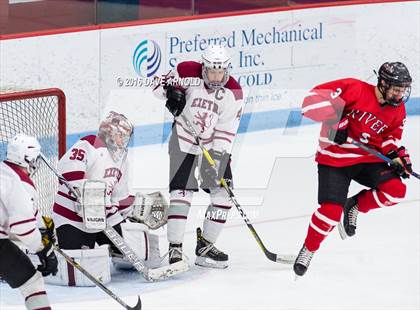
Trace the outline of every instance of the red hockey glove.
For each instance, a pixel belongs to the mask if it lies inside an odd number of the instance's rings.
[[[387,156],[391,159],[393,160],[392,168],[403,178],[409,178],[410,174],[413,170],[412,169],[412,165],[409,154],[405,148],[405,147],[402,146],[397,149],[389,152],[388,152]]]

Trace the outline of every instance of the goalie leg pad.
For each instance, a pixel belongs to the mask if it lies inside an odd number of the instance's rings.
[[[122,237],[127,244],[141,260],[145,261],[145,265],[149,268],[155,268],[160,266],[161,262],[159,244],[159,236],[149,233],[149,229],[146,225],[141,223],[126,222],[121,224]],[[133,269],[133,265],[121,255],[113,254],[112,260],[116,267],[122,269]]]
[[[103,284],[109,283],[111,279],[109,251],[108,245],[103,245],[94,249],[68,250],[62,250],[67,254]],[[94,286],[96,285],[92,282],[84,275],[67,262],[61,255],[57,255],[58,261],[58,272],[56,276],[49,276],[45,278],[45,282],[51,284],[67,286],[88,287]]]

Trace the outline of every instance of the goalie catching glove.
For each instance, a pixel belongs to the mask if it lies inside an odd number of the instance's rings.
[[[148,194],[144,195],[140,193],[136,193],[131,214],[129,217],[130,221],[136,222],[143,223],[153,230],[161,227],[167,223],[168,211],[168,204],[163,196],[160,192],[155,192]]]

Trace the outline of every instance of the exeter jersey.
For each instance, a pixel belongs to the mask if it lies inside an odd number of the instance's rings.
[[[330,82],[315,87],[303,101],[302,110],[303,115],[316,121],[322,122],[316,161],[321,164],[338,167],[353,165],[358,163],[381,162],[382,160],[349,143],[338,145],[328,139],[328,133],[332,125],[345,116],[349,119],[348,134],[351,138],[379,151],[383,154],[387,154],[391,150],[396,149],[398,142],[401,138],[406,115],[404,103],[397,107],[387,105],[381,106],[375,94],[375,86],[356,79],[347,78]]]
[[[38,197],[34,184],[27,174],[22,171],[20,167],[10,162],[5,161],[0,163],[0,239],[17,238],[24,243],[27,248],[34,252],[40,251],[43,247],[41,240],[41,235],[37,226],[38,218],[37,220],[38,211],[36,208],[35,203]]]
[[[202,78],[202,66],[199,62],[188,61],[178,64],[176,70],[170,72],[166,77],[167,79],[174,78],[196,78],[200,83],[188,86],[182,85],[186,92],[186,103],[183,113],[194,128],[204,146],[208,149],[213,149],[221,152],[225,151],[231,153],[234,139],[236,135],[243,109],[243,94],[240,86],[232,76],[223,88],[216,90],[212,90],[207,88]],[[175,123],[176,129],[173,133],[177,134],[179,145],[182,152],[200,155],[201,151],[187,125],[180,116],[175,118]],[[166,98],[166,92],[162,85],[153,91],[161,98]]]
[[[128,163],[125,156],[115,163],[104,142],[98,137],[94,135],[90,135],[81,139],[72,146],[60,160],[58,164],[58,172],[76,188],[82,185],[84,180],[101,180],[107,182],[106,203],[106,210],[107,224],[113,226],[121,222],[126,216],[134,200],[133,196],[129,195],[128,180]],[[64,184],[60,184],[58,191],[55,197],[55,202],[53,208],[53,217],[57,228],[65,224],[69,224],[81,230],[88,232],[94,232],[85,228],[82,219],[78,214],[76,202],[76,198],[72,195]]]

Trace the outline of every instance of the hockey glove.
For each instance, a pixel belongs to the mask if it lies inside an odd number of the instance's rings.
[[[203,189],[215,188],[220,186],[220,179],[224,177],[225,171],[228,164],[230,160],[230,155],[229,153],[212,150],[209,150],[209,154],[216,163],[216,167],[214,169],[203,156],[200,171],[201,176],[202,180],[201,187]],[[226,181],[230,187],[230,180],[226,180]]]
[[[392,159],[393,163],[391,166],[397,173],[399,175],[403,178],[409,178],[409,177],[413,170],[412,169],[412,165],[409,154],[405,148],[405,147],[402,146],[397,149],[389,152],[388,152],[387,156],[391,159]]]
[[[186,97],[185,92],[182,88],[171,86],[173,85],[167,85],[166,90],[166,95],[167,99],[166,103],[166,107],[174,117],[179,116],[182,112],[185,106],[186,102]]]
[[[348,118],[345,117],[331,127],[328,133],[328,139],[340,145],[346,142],[348,137],[348,133],[347,129],[348,125]]]
[[[41,265],[37,266],[37,270],[41,272],[43,276],[47,276],[51,274],[55,275],[57,272],[57,266],[58,264],[56,256],[53,250],[53,245],[56,241],[54,230],[54,224],[51,218],[44,216],[42,218],[46,228],[40,228],[41,235],[44,248],[40,251],[36,253],[39,258]]]

